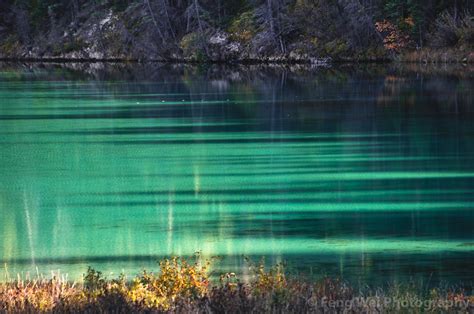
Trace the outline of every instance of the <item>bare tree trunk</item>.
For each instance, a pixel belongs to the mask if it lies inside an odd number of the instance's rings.
[[[280,47],[282,53],[285,53],[286,49],[282,38],[281,35],[279,35],[279,39]]]
[[[458,17],[458,1],[456,0],[454,2],[454,15],[456,21]]]
[[[202,37],[204,34],[204,30],[203,25],[201,19],[200,4],[199,6],[198,0],[194,0],[194,1],[196,16],[198,23],[199,32]],[[209,52],[208,47],[206,43],[205,42],[203,46],[206,54],[207,55],[209,55]]]
[[[73,0],[72,3],[72,20],[75,21],[77,17],[79,10],[79,4],[77,0]]]
[[[175,42],[176,42],[176,35],[174,31],[173,27],[171,23],[168,11],[168,7],[169,5],[167,0],[162,0],[163,7],[167,22],[168,26],[170,30],[170,32]]]
[[[222,20],[221,17],[221,0],[219,0],[217,1],[218,11],[218,22],[220,26]]]
[[[199,8],[198,0],[194,0],[194,6],[196,17],[198,24],[198,26],[200,34],[204,33],[203,32],[203,29],[200,15]]]
[[[279,13],[279,8],[274,8],[273,2],[275,0],[267,0],[267,6],[266,4],[267,13],[266,11],[267,19],[267,20],[269,24],[270,33],[272,37],[276,44],[280,46],[281,53],[282,52],[286,51],[285,50],[284,44],[281,35],[280,25],[278,25],[279,30],[277,34],[276,27],[275,23],[280,24],[278,23]],[[277,16],[275,21],[274,13],[274,9],[277,11]]]
[[[267,0],[267,18],[269,22],[270,30],[270,32],[273,34],[271,35],[275,35],[275,31],[272,6],[272,0]]]
[[[150,4],[149,0],[145,0],[146,3],[149,10],[150,15],[155,26],[161,39],[164,44],[165,40],[165,39],[157,22]]]

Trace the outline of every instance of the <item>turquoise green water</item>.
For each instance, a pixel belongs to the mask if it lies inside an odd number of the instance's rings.
[[[53,66],[3,64],[0,68],[0,263],[6,264],[10,273],[35,271],[46,273],[58,269],[76,279],[91,265],[107,273],[134,273],[145,267],[153,267],[155,259],[171,255],[190,255],[199,250],[205,256],[219,255],[225,257],[216,268],[245,272],[242,254],[257,259],[264,255],[268,262],[287,261],[292,271],[305,274],[324,274],[366,282],[383,282],[413,278],[435,281],[474,281],[474,132],[473,77],[470,71],[432,73],[421,69],[325,69],[297,70],[264,68],[206,69],[133,65],[93,65],[74,70]]]

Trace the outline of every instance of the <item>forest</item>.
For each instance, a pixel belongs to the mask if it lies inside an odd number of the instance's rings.
[[[474,59],[472,51],[474,36],[472,10],[473,2],[468,0],[429,0],[425,1],[403,0],[140,0],[136,1],[122,0],[0,0],[0,58],[125,59],[156,60],[229,61],[235,60],[292,61],[308,61],[329,58],[337,60],[375,60],[411,58],[437,59],[470,62]]]

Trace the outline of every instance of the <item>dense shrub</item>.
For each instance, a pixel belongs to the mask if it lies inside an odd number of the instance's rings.
[[[468,12],[464,12],[461,16],[457,16],[450,12],[444,11],[437,19],[435,23],[435,28],[430,37],[431,43],[434,47],[451,47],[463,45],[472,47],[474,40],[474,21],[472,16]]]

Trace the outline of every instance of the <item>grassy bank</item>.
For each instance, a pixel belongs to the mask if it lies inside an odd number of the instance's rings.
[[[216,276],[210,272],[210,262],[204,262],[197,258],[192,261],[179,258],[172,258],[159,261],[159,270],[155,272],[143,271],[140,275],[130,278],[123,275],[113,279],[104,278],[101,273],[89,268],[82,283],[73,283],[57,277],[46,279],[39,276],[35,279],[25,280],[19,278],[0,283],[0,312],[88,312],[93,313],[112,312],[116,313],[149,312],[260,313],[264,312],[293,313],[323,312],[339,312],[345,310],[356,312],[460,312],[468,312],[474,310],[474,299],[472,292],[459,288],[427,288],[419,285],[407,283],[402,285],[395,284],[379,289],[355,289],[343,281],[325,278],[313,282],[288,278],[281,264],[267,269],[263,264],[248,263],[249,279],[243,282],[233,273],[222,274],[215,280],[210,280]]]

